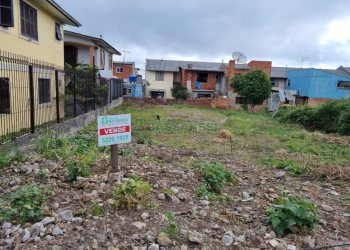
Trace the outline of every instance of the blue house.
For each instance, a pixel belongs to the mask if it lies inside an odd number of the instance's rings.
[[[306,104],[312,106],[316,106],[329,100],[330,99],[340,99],[349,97],[350,93],[350,73],[345,70],[342,70],[342,67],[335,70],[323,69],[316,69],[312,68],[304,69],[293,69],[287,70],[287,78],[286,89],[296,91],[297,94],[296,99],[296,104]]]

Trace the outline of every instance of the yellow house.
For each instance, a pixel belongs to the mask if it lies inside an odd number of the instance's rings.
[[[1,0],[0,5],[0,143],[4,141],[4,136],[13,136],[28,132],[31,128],[33,132],[34,127],[54,121],[64,114],[62,101],[58,102],[58,97],[64,93],[64,40],[63,25],[69,25],[79,27],[80,23],[69,14],[53,0]]]

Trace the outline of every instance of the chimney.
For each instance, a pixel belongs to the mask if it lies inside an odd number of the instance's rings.
[[[235,73],[235,60],[230,60],[229,63],[228,71],[227,75],[228,73],[228,77],[229,79],[233,78],[233,77]]]

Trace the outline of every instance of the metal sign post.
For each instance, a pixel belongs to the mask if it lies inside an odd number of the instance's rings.
[[[122,115],[98,116],[98,146],[111,146],[111,164],[113,172],[121,171],[118,165],[118,144],[122,144],[131,142],[131,114],[124,114]]]

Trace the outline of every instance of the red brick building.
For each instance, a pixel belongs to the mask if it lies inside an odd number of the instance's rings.
[[[129,76],[136,76],[138,73],[136,68],[135,67],[135,63],[133,62],[118,62],[114,61],[113,64],[113,76],[116,78],[120,79],[124,79],[124,81],[128,82]]]

